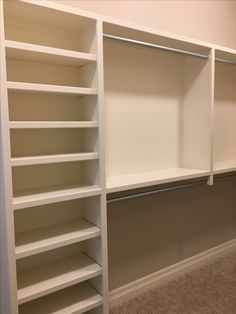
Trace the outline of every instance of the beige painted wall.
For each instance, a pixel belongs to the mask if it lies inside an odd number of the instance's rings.
[[[157,28],[164,31],[222,45],[229,47],[236,48],[236,1],[232,0],[157,0],[150,1],[120,0],[107,0],[103,1],[97,0],[53,0],[53,1],[78,7],[83,10],[87,10],[121,19],[135,23]]]

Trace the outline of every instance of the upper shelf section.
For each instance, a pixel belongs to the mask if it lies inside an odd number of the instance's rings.
[[[5,31],[7,40],[11,40],[44,46],[70,50],[79,52],[92,53],[96,52],[96,30],[96,20],[87,16],[83,16],[76,14],[76,10],[70,9],[60,11],[60,9],[50,8],[50,3],[48,6],[46,0],[45,3],[33,3],[21,1],[4,1]]]

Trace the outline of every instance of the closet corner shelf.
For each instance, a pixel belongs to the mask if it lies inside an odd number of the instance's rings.
[[[31,83],[19,82],[7,81],[7,86],[8,90],[13,91],[31,92],[40,93],[49,93],[79,95],[96,95],[98,89],[94,88],[77,87],[56,85],[44,84]]]
[[[96,61],[96,54],[85,53],[55,48],[20,42],[9,40],[5,40],[6,54],[9,59],[23,60],[27,61],[53,64],[71,66],[80,66],[92,61]]]
[[[9,122],[11,130],[12,129],[26,129],[45,128],[91,128],[98,127],[98,122],[96,121],[11,121]]]
[[[15,157],[11,158],[11,165],[14,167],[19,166],[36,165],[43,164],[60,163],[69,162],[80,161],[98,159],[100,155],[96,152],[84,152],[82,153],[67,154],[49,155],[33,156],[19,157]]]
[[[89,239],[100,236],[101,232],[99,228],[83,219],[72,221],[61,224],[57,224],[43,228],[36,229],[16,234],[16,250],[15,248],[16,259],[22,258],[43,252],[57,248]]]
[[[92,185],[90,186],[83,186],[70,188],[58,189],[54,191],[43,192],[34,193],[35,191],[31,192],[35,194],[31,194],[25,195],[25,194],[13,197],[13,210],[17,210],[19,209],[26,208],[34,206],[38,206],[58,202],[76,199],[84,197],[88,197],[93,196],[100,195],[101,191],[100,187],[96,185]]]
[[[66,290],[59,291],[39,299],[21,305],[20,309],[22,314],[31,314],[35,312],[35,309],[40,309],[41,312],[49,314],[60,313],[66,314],[83,313],[101,305],[102,303],[102,297],[92,286],[87,283],[82,283],[77,286],[70,287],[65,289]]]
[[[157,171],[150,172],[136,173],[128,175],[118,176],[111,177],[107,179],[107,192],[112,193],[126,190],[131,189],[139,188],[154,185],[161,184],[170,182],[183,180],[195,178],[202,177],[210,175],[210,171],[206,170],[202,170],[183,168],[172,168],[170,169],[165,169]]]
[[[101,273],[101,266],[94,262],[94,261],[84,254],[80,254],[61,259],[61,260],[52,262],[48,264],[35,268],[19,272],[18,275],[18,289],[17,294],[18,300],[18,304],[21,304],[60,290],[78,283],[82,282],[100,275]]]
[[[214,166],[214,172],[215,174],[219,174],[233,171],[236,171],[236,159],[231,160],[221,161],[215,163]]]

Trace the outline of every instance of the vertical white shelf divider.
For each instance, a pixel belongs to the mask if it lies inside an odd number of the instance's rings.
[[[1,280],[0,293],[0,312],[5,313],[18,314],[17,297],[16,271],[15,256],[14,222],[12,206],[13,200],[13,195],[11,179],[11,167],[10,160],[11,156],[10,149],[9,121],[8,104],[7,82],[6,73],[6,61],[4,41],[4,25],[3,2],[1,0],[0,5],[0,61],[1,65],[0,69],[1,73],[0,82],[0,258],[1,256],[0,265],[0,276]]]

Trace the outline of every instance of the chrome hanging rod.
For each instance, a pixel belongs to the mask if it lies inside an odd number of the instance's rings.
[[[195,57],[206,59],[209,59],[209,55],[201,54],[188,51],[174,48],[172,48],[165,46],[154,44],[142,41],[130,39],[123,37],[115,36],[113,35],[103,34],[103,37],[106,38],[119,41],[127,42],[133,44],[149,47],[172,52],[175,53],[182,54]]]
[[[108,200],[107,201],[108,204],[123,201],[141,197],[148,196],[160,193],[167,192],[175,190],[177,190],[185,188],[197,186],[201,185],[205,185],[207,182],[207,180],[200,180],[202,181],[191,182],[193,183],[188,183],[171,187],[164,188],[160,188],[155,190],[144,192],[134,194],[125,196],[117,197],[112,198]]]
[[[231,61],[223,59],[217,58],[214,59],[218,62],[234,65],[236,65],[236,61]]]

